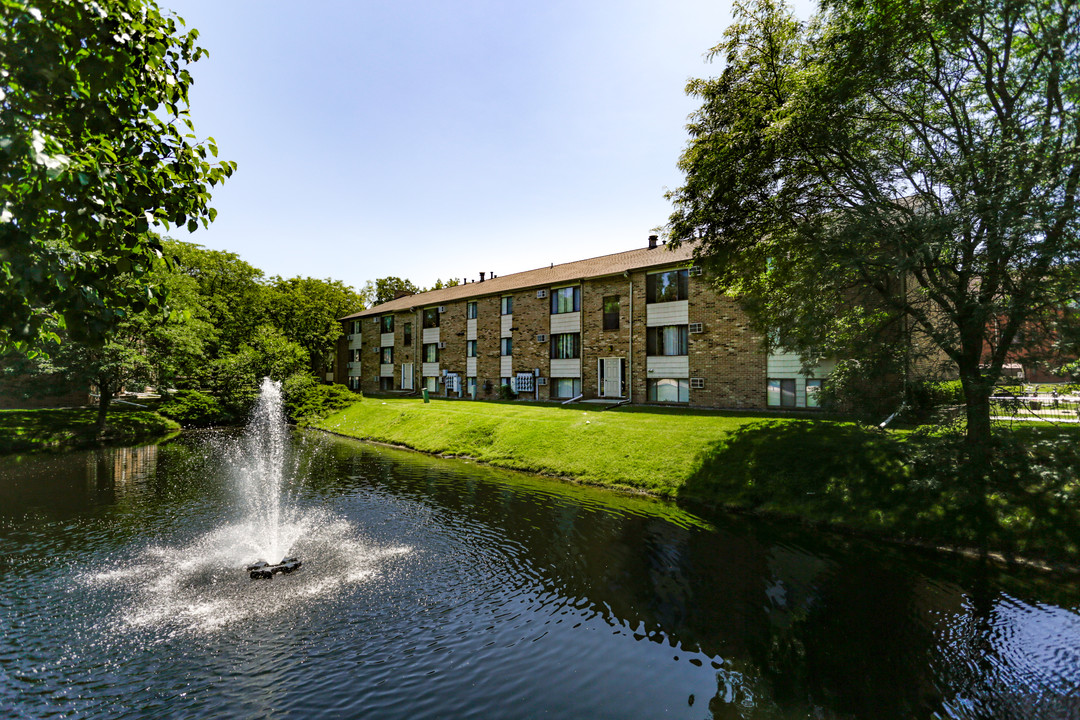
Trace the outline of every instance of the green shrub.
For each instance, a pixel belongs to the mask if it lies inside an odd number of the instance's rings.
[[[499,389],[499,399],[506,400],[513,400],[517,399],[518,395],[509,384],[502,384]]]
[[[358,400],[359,396],[344,386],[335,384],[329,385],[319,383],[315,377],[305,372],[297,372],[285,379],[282,388],[283,400],[286,414],[293,421],[324,416],[330,412],[344,408]]]
[[[178,422],[185,427],[203,427],[221,423],[227,421],[227,416],[216,398],[203,392],[195,390],[179,390],[168,400],[161,404],[157,412]]]

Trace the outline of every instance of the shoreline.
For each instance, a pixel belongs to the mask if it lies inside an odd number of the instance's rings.
[[[442,459],[464,460],[481,465],[577,485],[604,489],[624,495],[634,495],[671,503],[692,512],[695,505],[703,506],[711,511],[797,524],[822,532],[854,538],[868,539],[935,555],[956,556],[972,562],[987,561],[1006,569],[1021,568],[1047,574],[1080,575],[1080,565],[1008,554],[995,550],[981,551],[976,548],[873,532],[841,523],[830,523],[814,520],[792,513],[784,513],[735,505],[724,505],[699,501],[681,500],[676,496],[666,496],[640,488],[614,483],[607,483],[553,473],[522,469],[480,459],[470,455],[432,452],[402,444],[366,437],[360,437],[311,425],[295,427],[304,430],[310,430],[341,438]]]

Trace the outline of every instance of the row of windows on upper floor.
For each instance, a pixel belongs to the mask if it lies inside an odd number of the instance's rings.
[[[646,302],[650,304],[683,300],[688,299],[688,269],[678,269],[646,275]],[[560,314],[581,311],[581,286],[554,288],[550,293],[550,314]],[[622,298],[618,295],[604,296],[602,303],[603,329],[608,330],[619,329],[619,312]],[[422,328],[440,327],[440,307],[430,307],[422,310]],[[500,300],[500,315],[513,315],[513,296],[502,296]],[[382,333],[394,332],[394,316],[388,314],[378,318]],[[475,319],[478,315],[478,301],[468,301],[466,305],[466,319]],[[404,323],[404,334],[410,339],[412,323]],[[353,333],[360,333],[360,321],[353,322]]]
[[[646,328],[646,356],[684,356],[688,354],[688,325],[671,325]],[[549,359],[577,359],[581,357],[581,332],[552,334],[549,338]],[[439,362],[439,343],[424,343],[421,348],[422,362]],[[393,364],[394,348],[390,345],[376,350],[381,356],[381,364]],[[500,339],[500,356],[513,356],[513,338],[506,337]],[[478,357],[479,340],[466,340],[466,357]],[[355,348],[352,352],[352,360],[361,361],[361,351]]]

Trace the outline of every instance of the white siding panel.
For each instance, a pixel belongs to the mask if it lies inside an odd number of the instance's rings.
[[[500,358],[500,377],[507,377],[513,375],[512,369],[513,367],[512,356],[504,356]]]
[[[470,358],[466,358],[466,375],[470,377],[477,377],[477,358],[473,357],[468,357]]]
[[[472,318],[467,320],[467,324],[466,337],[467,340],[477,340],[477,318]]]
[[[797,353],[779,353],[770,355],[767,360],[767,376],[771,378],[783,379],[804,377],[801,362]],[[813,370],[811,377],[820,378],[825,378],[833,371],[836,363],[834,359],[827,359],[820,362]]]
[[[440,328],[424,328],[422,334],[422,343],[427,344],[440,342]]]
[[[511,330],[513,323],[513,315],[501,315],[501,332],[500,337],[511,337]]]
[[[394,346],[394,333],[390,332],[391,333],[381,333],[380,338],[380,346],[383,347]]]
[[[380,377],[394,377],[394,364],[380,364]]]
[[[689,324],[688,300],[658,303],[647,304],[647,327]]]
[[[689,378],[689,356],[649,356],[647,360],[647,377],[652,378]]]
[[[581,363],[580,359],[552,359],[550,362],[550,377],[557,378],[561,377],[566,378],[576,378],[581,376]]]
[[[362,337],[360,333],[357,333],[350,335],[349,343],[348,345],[349,349],[362,349],[362,344],[361,339]]]
[[[550,334],[581,332],[581,312],[572,312],[555,314],[550,316]]]
[[[425,377],[439,376],[441,374],[440,363],[426,363],[422,363],[422,369],[421,374]]]

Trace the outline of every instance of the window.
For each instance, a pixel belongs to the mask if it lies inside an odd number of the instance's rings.
[[[477,377],[467,377],[466,381],[467,395],[472,398],[477,398]]]
[[[394,315],[386,315],[381,317],[381,333],[392,333],[394,329]]]
[[[682,300],[688,300],[688,273],[687,269],[682,269],[646,275],[646,297],[647,303],[655,303]]]
[[[806,407],[811,408],[816,408],[820,407],[820,398],[819,394],[821,390],[823,381],[820,379],[807,379],[805,389],[806,399]]]
[[[386,347],[381,347],[381,363],[386,364],[393,364],[393,347],[390,346]]]
[[[559,288],[552,291],[551,296],[551,313],[556,314],[580,311],[580,286],[572,286],[574,287]]]
[[[688,354],[688,332],[687,325],[673,325],[647,328],[647,356],[679,356]]]
[[[393,377],[380,377],[379,381],[380,391],[392,391],[394,388]]]
[[[478,340],[466,340],[466,353],[467,357],[477,357]]]
[[[767,391],[767,405],[770,407],[796,407],[796,381],[793,379],[769,379]]]
[[[467,319],[476,319],[478,310],[478,303],[474,301],[471,301],[466,303],[466,315]]]
[[[352,355],[352,361],[357,362],[361,361],[361,349],[355,349],[351,351]]]
[[[550,340],[550,359],[573,359],[580,358],[580,333],[565,333],[561,334],[552,334]]]
[[[439,352],[437,343],[430,343],[422,345],[423,362],[432,363],[439,361]]]
[[[439,321],[440,315],[437,308],[427,308],[423,310],[423,328],[434,328],[439,327]]]
[[[679,402],[684,403],[689,401],[689,379],[647,379],[647,399],[651,402]]]
[[[355,319],[352,323],[352,330],[353,334],[361,332],[361,321]]]
[[[574,398],[581,394],[581,380],[578,378],[554,378],[551,380],[553,396],[557,398]]]
[[[513,354],[512,349],[512,338],[502,338],[500,342],[500,356],[510,356]]]
[[[501,298],[500,308],[502,315],[509,315],[513,313],[513,296],[505,296]]]
[[[412,343],[412,322],[406,322],[403,326],[403,341],[406,346],[410,346]]]
[[[620,326],[620,296],[609,296],[603,298],[603,330],[617,330]]]

